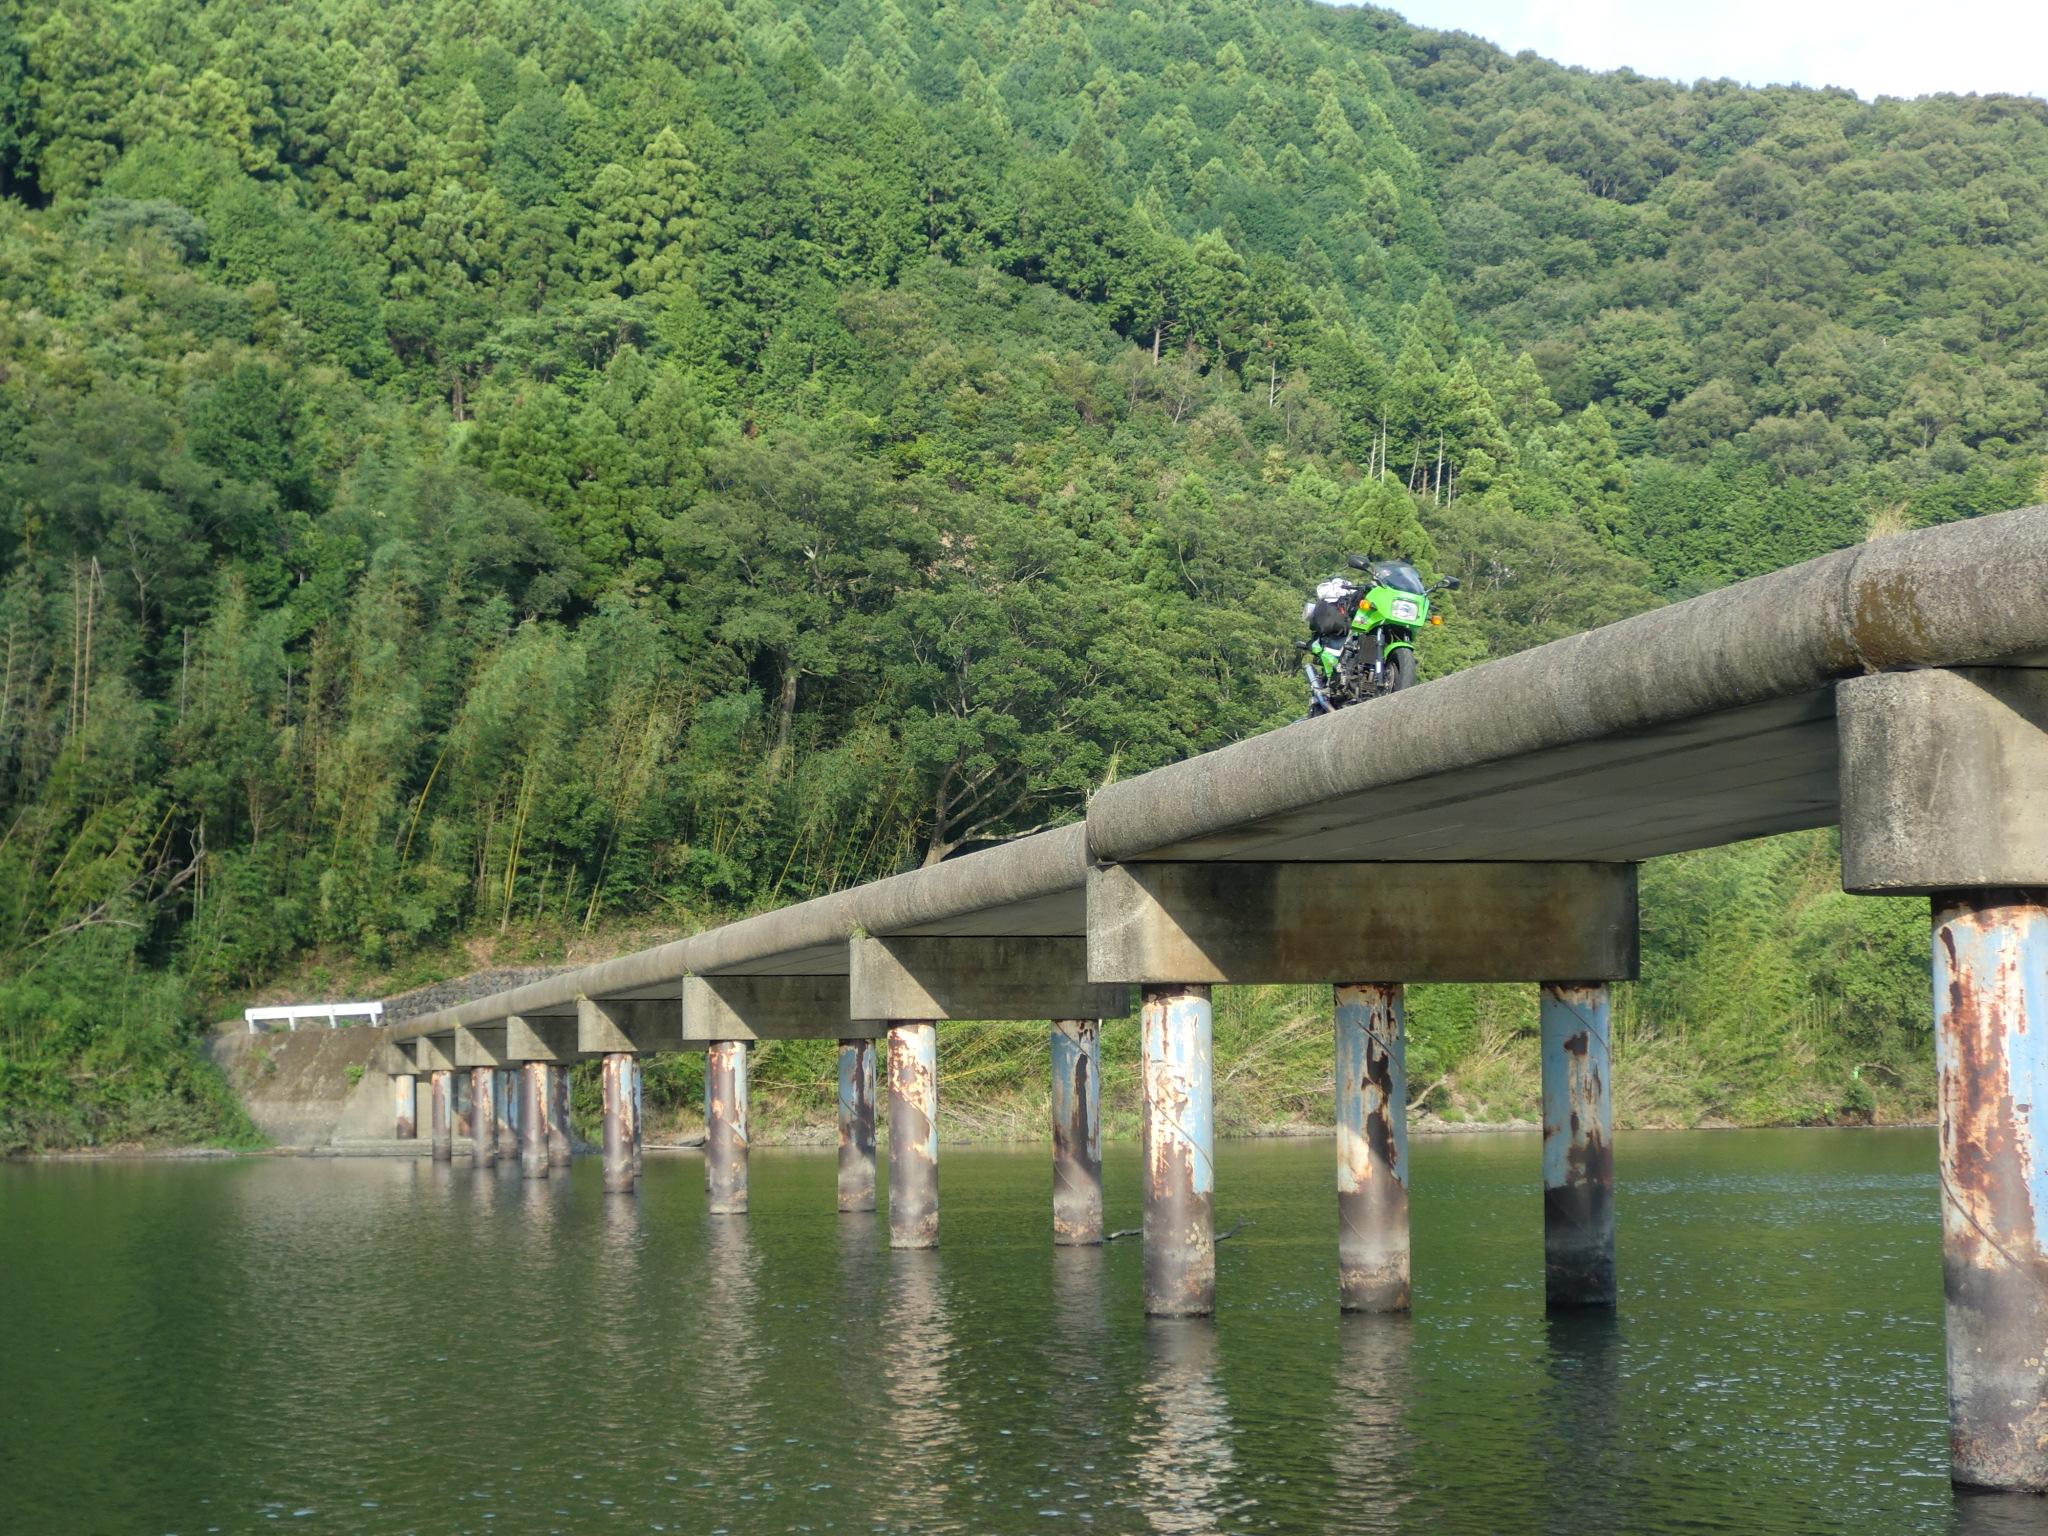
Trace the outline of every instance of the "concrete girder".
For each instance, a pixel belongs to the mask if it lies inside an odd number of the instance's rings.
[[[1590,980],[1634,978],[1638,962],[1636,865],[1583,863],[1245,863],[1147,862],[1100,867],[1089,872],[1087,961],[1091,980],[1170,984],[1339,983],[1364,975],[1408,982],[1514,982],[1561,976]]]
[[[505,1028],[503,1024],[458,1027],[454,1034],[454,1059],[457,1067],[502,1067],[510,1064],[505,1049]]]
[[[442,1034],[415,1037],[412,1043],[419,1071],[425,1073],[438,1071],[449,1072],[456,1070],[453,1031]]]
[[[1088,982],[1086,938],[1037,936],[963,937],[856,937],[849,948],[849,1016],[857,1020],[884,1021],[893,1019],[974,1020],[1102,1019],[1126,1016],[1130,1010],[1130,988],[1122,983],[1098,984]]]
[[[578,1021],[572,1017],[511,1015],[505,1020],[504,1049],[509,1060],[518,1063],[533,1062],[567,1064],[579,1059],[578,1040]]]
[[[848,979],[842,975],[724,975],[687,977],[682,983],[681,1032],[691,1042],[876,1038],[886,1032],[886,1022],[848,1023]]]
[[[580,998],[577,1017],[577,1051],[583,1055],[636,1055],[685,1049],[680,1005],[673,999],[602,999]]]
[[[1987,667],[1888,673],[1845,681],[1836,688],[1839,733],[1843,888],[1854,893],[1887,894],[2048,886],[2048,669]]]

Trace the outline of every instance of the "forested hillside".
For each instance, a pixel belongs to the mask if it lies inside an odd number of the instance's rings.
[[[540,959],[605,923],[686,926],[850,883],[1078,813],[1094,786],[1291,719],[1300,596],[1349,549],[1394,549],[1464,582],[1424,660],[1438,674],[1877,534],[2037,500],[2048,370],[2048,105],[2021,98],[1892,100],[1576,73],[1367,11],[1285,1],[454,0],[390,7],[363,0],[3,0],[0,29],[0,1146],[222,1134],[234,1116],[184,1045],[197,1021],[311,964],[366,985],[498,945]],[[1925,1103],[1924,918],[1913,906],[1842,898],[1823,836],[1667,861],[1646,875],[1647,976],[1626,1007],[1623,1104],[1645,1117],[1794,1118]],[[1415,1000],[1415,1080],[1437,1106],[1478,1108],[1490,1066],[1526,1048],[1526,998],[1434,988]],[[1280,997],[1247,998],[1225,1038],[1282,1101],[1322,1080]],[[760,1074],[800,1097],[822,1064],[776,1047]],[[973,1037],[993,1062],[1036,1070],[1043,1039]]]

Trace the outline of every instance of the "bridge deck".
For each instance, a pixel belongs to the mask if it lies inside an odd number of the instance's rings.
[[[1839,817],[1833,683],[1870,672],[1922,666],[2048,665],[2048,505],[1870,543],[1484,665],[1368,706],[1286,727],[1105,788],[1092,799],[1086,821],[737,922],[413,1020],[393,1031],[400,1040],[525,1014],[573,1013],[577,997],[669,997],[688,974],[844,974],[852,935],[1079,935],[1085,932],[1084,878],[1092,860],[1632,860],[1835,822]]]

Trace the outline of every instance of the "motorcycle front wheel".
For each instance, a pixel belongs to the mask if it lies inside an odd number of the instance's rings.
[[[1413,686],[1416,680],[1417,663],[1415,653],[1410,647],[1402,646],[1385,659],[1385,690],[1390,693],[1401,691]]]

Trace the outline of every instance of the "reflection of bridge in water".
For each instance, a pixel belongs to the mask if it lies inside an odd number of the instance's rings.
[[[1209,989],[1218,983],[1334,983],[1340,1200],[1339,1298],[1348,1310],[1408,1307],[1403,984],[1433,981],[1541,983],[1545,1291],[1554,1310],[1615,1305],[1609,984],[1637,973],[1636,866],[1644,858],[1796,829],[1840,825],[1845,889],[1931,896],[1954,1472],[1961,1483],[2048,1489],[2048,1138],[2035,1135],[2035,1107],[2048,1101],[2048,805],[2048,507],[1873,542],[1106,787],[1078,823],[438,1011],[392,1029],[399,1134],[428,1119],[434,1158],[453,1156],[459,1073],[471,1074],[468,1134],[480,1165],[512,1151],[533,1178],[568,1155],[566,1065],[587,1056],[605,1060],[606,1189],[631,1193],[638,1163],[637,1058],[656,1051],[710,1051],[707,1178],[718,1207],[746,1209],[746,1043],[795,1036],[841,1042],[841,1210],[873,1205],[875,1042],[886,1039],[891,1241],[909,1251],[938,1241],[937,1025],[957,1018],[1054,1020],[1056,1242],[1100,1239],[1098,1020],[1140,1007],[1146,1309],[1200,1316],[1215,1306]],[[1161,1410],[1160,1455],[1178,1467],[1204,1436],[1195,1399]],[[905,1355],[891,1369],[907,1398],[930,1363]]]

